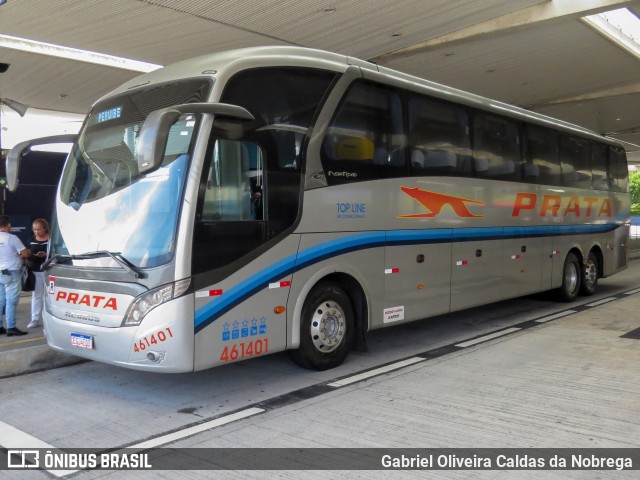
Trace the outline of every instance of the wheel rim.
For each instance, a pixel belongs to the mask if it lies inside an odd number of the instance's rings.
[[[326,353],[331,352],[339,346],[345,337],[346,331],[345,315],[343,310],[337,302],[330,300],[323,302],[315,308],[315,312],[311,320],[311,336],[314,346],[321,352]]]
[[[594,261],[588,260],[585,270],[585,276],[584,280],[587,287],[591,288],[596,284],[597,280],[597,266]]]
[[[564,281],[568,292],[574,292],[578,286],[579,276],[578,269],[574,263],[569,263],[565,270]]]

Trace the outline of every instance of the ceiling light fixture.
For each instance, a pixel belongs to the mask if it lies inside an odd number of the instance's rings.
[[[632,12],[625,8],[604,12],[599,14],[582,17],[582,21],[614,43],[640,59],[640,19]]]
[[[128,70],[142,72],[149,72],[163,67],[161,65],[153,64],[149,63],[106,54],[46,43],[8,35],[0,34],[0,47],[40,54],[90,63]]]

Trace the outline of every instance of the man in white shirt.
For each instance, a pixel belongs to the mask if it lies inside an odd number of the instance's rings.
[[[0,334],[6,333],[7,336],[19,336],[27,334],[16,327],[16,308],[18,303],[21,290],[21,276],[22,258],[27,258],[29,254],[29,250],[25,248],[19,238],[10,233],[11,229],[10,217],[4,215],[0,215],[0,312],[5,307],[6,326],[6,330],[2,325],[0,320]]]

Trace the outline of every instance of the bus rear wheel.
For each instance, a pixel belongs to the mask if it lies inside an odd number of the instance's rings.
[[[354,314],[350,299],[341,286],[335,283],[325,282],[318,284],[309,294],[303,306],[301,320],[300,345],[298,349],[290,352],[292,359],[299,365],[305,368],[320,370],[326,370],[338,366],[345,360],[351,349],[354,336]]]
[[[582,278],[581,271],[582,268],[581,263],[578,258],[574,253],[569,253],[566,258],[563,269],[562,285],[557,292],[558,297],[561,301],[570,302],[574,300],[578,295],[580,291]]]
[[[593,252],[590,252],[588,256],[587,262],[582,271],[583,272],[580,293],[585,296],[589,296],[594,294],[596,290],[598,281],[598,260],[596,256]]]

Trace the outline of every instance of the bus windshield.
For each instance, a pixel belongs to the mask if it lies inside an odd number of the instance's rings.
[[[144,268],[168,263],[174,256],[176,231],[183,190],[190,159],[190,153],[199,118],[192,114],[183,114],[171,128],[162,165],[156,171],[140,174],[134,154],[139,132],[146,117],[152,111],[172,105],[206,99],[211,82],[200,80],[192,80],[164,85],[155,88],[109,99],[94,106],[87,119],[63,171],[52,229],[50,254],[55,255],[79,255],[102,251],[117,253],[133,265]],[[74,265],[98,267],[116,267],[112,256],[94,256],[73,261]]]

